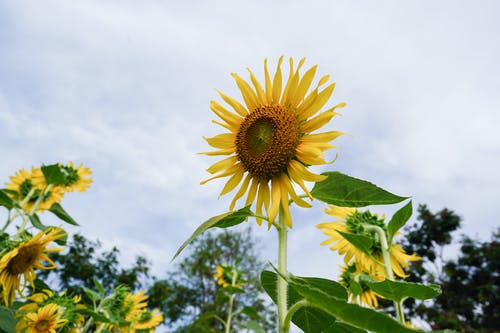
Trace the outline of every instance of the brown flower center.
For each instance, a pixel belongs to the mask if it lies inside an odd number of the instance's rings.
[[[257,108],[247,116],[240,126],[239,130],[236,137],[236,151],[239,159],[247,171],[254,177],[266,181],[286,171],[289,163],[295,156],[296,149],[299,142],[300,136],[299,124],[296,116],[287,109],[279,105],[270,105]]]
[[[42,246],[37,244],[33,245],[30,245],[20,248],[18,254],[10,260],[6,268],[8,272],[12,275],[17,275],[21,274],[25,272],[34,264],[42,250]]]
[[[42,319],[36,323],[35,328],[37,332],[48,332],[51,327],[51,323],[47,320],[46,319]]]

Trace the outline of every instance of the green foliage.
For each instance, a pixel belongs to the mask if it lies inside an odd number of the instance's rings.
[[[16,325],[16,321],[14,313],[12,309],[1,306],[0,307],[0,333],[14,333],[16,332],[15,327]]]
[[[65,222],[72,225],[77,226],[79,225],[63,208],[59,203],[55,203],[50,207],[49,211]]]
[[[3,206],[9,210],[13,208],[14,204],[13,200],[6,194],[5,190],[1,189],[0,190],[0,206]]]
[[[203,233],[209,229],[216,227],[221,228],[226,228],[234,226],[240,224],[253,214],[250,209],[250,205],[246,207],[241,209],[233,212],[230,212],[215,216],[206,221],[198,227],[190,237],[182,244],[174,255],[172,261],[183,251],[183,249],[191,243],[198,237]]]
[[[339,172],[326,172],[322,174],[329,178],[315,184],[311,192],[313,197],[326,203],[344,207],[363,207],[371,205],[384,205],[398,203],[408,198],[395,195],[369,182],[346,175]]]
[[[370,288],[372,290],[387,299],[394,300],[398,302],[409,297],[422,300],[434,298],[442,293],[440,286],[435,284],[425,285],[402,281],[395,281],[385,280],[381,282],[377,282],[368,280],[363,280]]]
[[[275,323],[274,316],[274,309],[270,311],[268,302],[263,300],[261,287],[259,282],[258,275],[265,265],[258,259],[256,242],[249,228],[242,232],[238,232],[223,230],[219,233],[214,230],[205,233],[194,240],[189,248],[189,252],[164,279],[155,281],[150,290],[161,290],[166,299],[163,303],[158,303],[165,314],[170,328],[168,332],[219,332],[223,331],[221,323],[212,316],[202,321],[197,320],[202,314],[211,313],[225,319],[227,306],[226,297],[221,297],[222,286],[217,285],[214,275],[216,266],[222,263],[236,267],[247,274],[243,277],[246,282],[241,288],[246,292],[241,294],[235,294],[235,304],[234,313],[238,313],[233,321],[234,325],[232,331],[236,332],[250,320],[256,320],[266,332],[272,331]],[[243,310],[246,306],[255,309],[254,314]],[[155,306],[156,299],[151,296],[150,304]],[[258,319],[255,318],[255,312],[259,315]]]
[[[402,227],[406,224],[410,217],[411,217],[413,208],[412,207],[412,202],[410,202],[397,211],[392,217],[388,224],[387,229],[389,241],[390,244],[394,236],[398,231]]]
[[[459,230],[461,223],[461,218],[451,210],[446,209],[433,213],[424,205],[418,207],[418,221],[408,226],[405,231],[407,236],[403,243],[405,251],[414,252],[423,257],[422,261],[411,265],[409,280],[415,282],[440,283],[443,293],[431,302],[423,302],[408,300],[405,304],[410,315],[420,317],[429,323],[433,329],[451,329],[463,332],[491,332],[498,328],[500,320],[500,313],[497,308],[500,303],[500,289],[497,284],[500,279],[500,228],[494,232],[490,241],[482,242],[463,235],[459,242],[459,249],[457,257],[446,261],[442,256],[446,247],[453,243],[453,232]]]
[[[63,173],[59,164],[54,164],[50,165],[45,165],[41,167],[41,170],[45,178],[45,180],[47,184],[59,185],[64,185],[66,182],[66,177],[64,173]]]

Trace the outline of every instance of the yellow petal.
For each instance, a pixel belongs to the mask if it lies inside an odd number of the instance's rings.
[[[264,62],[265,83],[266,95],[266,96],[268,103],[271,103],[273,99],[272,96],[272,86],[268,69],[267,63],[267,59],[265,59]]]
[[[254,110],[255,108],[259,106],[257,96],[249,84],[235,73],[232,73],[233,78],[235,79],[236,83],[240,90],[242,94],[242,96],[247,106],[250,111]]]
[[[243,105],[233,98],[225,94],[218,90],[217,91],[223,100],[228,104],[239,114],[243,117],[245,117],[248,113],[248,111]]]
[[[282,90],[282,78],[281,65],[283,61],[283,57],[282,55],[279,59],[277,67],[276,72],[273,79],[273,84],[272,97],[273,103],[279,103],[280,98]]]
[[[299,120],[304,120],[312,116],[316,113],[327,103],[333,92],[335,87],[335,83],[332,83],[319,93],[313,104],[309,107],[301,112],[299,116]]]
[[[280,203],[281,191],[281,190],[279,182],[277,178],[273,178],[271,181],[271,206],[268,212],[268,217],[270,222],[272,223],[275,219],[278,213]]]
[[[256,178],[252,178],[252,180],[245,205],[246,206],[250,204],[254,201],[258,187],[259,184],[257,179]]]
[[[316,182],[326,179],[326,176],[313,173],[306,168],[303,164],[298,161],[294,160],[292,160],[289,165],[288,171],[289,170],[294,176],[294,178],[299,178],[305,180],[305,181]]]
[[[312,206],[298,196],[297,195],[289,179],[285,176],[287,180],[282,181],[282,186],[284,185],[288,193],[293,201],[294,202],[299,206],[305,208],[309,208]]]
[[[306,95],[306,94],[310,87],[316,73],[317,67],[317,65],[315,65],[306,72],[300,81],[296,93],[295,91],[294,101],[291,103],[295,105],[299,104]]]
[[[243,182],[240,188],[234,197],[230,205],[230,209],[231,211],[233,210],[236,203],[246,192],[248,188],[249,182],[251,177],[248,173],[247,175],[243,181]]]
[[[263,89],[260,83],[256,78],[252,71],[248,68],[247,69],[250,75],[251,80],[254,86],[257,93],[259,104],[267,104],[267,98]]]
[[[215,148],[226,149],[232,148],[235,149],[235,140],[236,136],[232,133],[223,133],[211,138],[203,137],[207,142],[209,145]]]
[[[238,171],[239,169],[243,169],[242,168],[241,164],[236,164],[230,167],[231,168],[226,169],[226,171],[219,174],[208,179],[204,180],[200,182],[200,185],[202,185],[214,179],[229,176],[227,175],[231,175]]]
[[[322,152],[320,149],[316,148],[307,147],[306,145],[300,144],[299,145],[296,149],[296,156],[302,163],[310,165],[318,165],[327,164],[327,163],[322,157]]]
[[[208,172],[212,174],[222,171],[230,167],[236,163],[238,162],[238,160],[237,156],[231,156],[215,163],[207,169]]]
[[[325,125],[336,115],[336,112],[331,109],[330,109],[307,121],[301,125],[301,131],[304,133],[309,133],[324,126]]]
[[[216,101],[210,101],[210,109],[223,120],[229,125],[232,127],[230,128],[238,129],[240,124],[242,120],[242,118],[226,109]]]
[[[223,188],[219,196],[219,197],[231,191],[240,183],[242,178],[245,171],[246,170],[242,167],[240,168],[239,168],[227,182]]]

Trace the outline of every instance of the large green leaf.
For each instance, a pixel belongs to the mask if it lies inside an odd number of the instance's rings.
[[[394,236],[399,229],[404,226],[411,216],[412,214],[412,203],[410,200],[410,202],[397,211],[392,217],[389,223],[387,228],[388,230],[389,242],[392,242],[392,240]]]
[[[328,314],[320,309],[313,307],[302,307],[296,311],[292,318],[292,322],[306,333],[322,333],[336,321],[335,317]],[[344,287],[334,281],[318,278],[303,278],[309,281],[313,285],[326,290],[326,292],[330,293],[335,297],[342,299],[347,299],[347,293]],[[270,271],[263,271],[261,275],[261,282],[263,287],[276,304],[277,288],[277,274]],[[293,289],[289,287],[288,290],[288,308],[304,298]]]
[[[0,307],[0,332],[11,333],[15,333],[16,331],[15,326],[16,328],[16,321],[15,316],[12,310],[8,308],[1,306]]]
[[[33,214],[29,216],[29,219],[33,226],[39,230],[43,231],[47,229],[48,227],[44,225],[43,224],[39,218],[37,214]]]
[[[245,323],[243,327],[251,330],[255,333],[265,333],[265,331],[256,320],[251,320],[246,323]]]
[[[392,204],[400,202],[408,198],[395,195],[369,182],[346,175],[339,172],[326,172],[322,174],[328,177],[323,181],[315,183],[311,193],[313,197],[329,204],[345,207],[364,207],[370,205],[381,205]]]
[[[421,300],[430,299],[436,297],[441,293],[441,289],[439,285],[435,284],[424,285],[410,282],[385,280],[381,282],[367,281],[364,282],[370,287],[370,289],[388,299],[397,301],[398,302],[406,298],[410,297]]]
[[[0,206],[4,206],[5,207],[9,210],[12,209],[14,204],[13,201],[7,194],[4,190],[0,189]]]
[[[289,285],[313,306],[318,308],[342,321],[349,325],[374,332],[379,332],[384,333],[388,332],[395,333],[406,333],[415,332],[415,330],[405,327],[392,318],[385,314],[368,308],[362,307],[356,304],[351,304],[344,300],[333,296],[311,284],[306,279],[291,276],[289,279]]]
[[[79,226],[79,224],[65,211],[59,203],[55,203],[50,207],[49,211],[55,215],[62,220],[72,225]]]
[[[60,185],[64,185],[66,182],[66,177],[64,173],[62,172],[61,167],[57,164],[54,164],[50,165],[45,165],[41,167],[41,170],[45,178],[47,184]]]
[[[179,248],[171,260],[172,261],[182,252],[184,248],[188,245],[196,238],[208,229],[216,227],[222,228],[226,228],[237,225],[243,222],[248,217],[253,215],[249,205],[239,210],[232,212],[225,213],[211,218],[199,226],[193,233]]]

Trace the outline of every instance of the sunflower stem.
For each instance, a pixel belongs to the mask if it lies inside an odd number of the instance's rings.
[[[303,299],[291,306],[287,314],[286,315],[283,327],[284,332],[289,332],[291,320],[296,311],[303,307],[308,306],[309,304],[308,300]]]
[[[20,210],[18,209],[16,209],[14,213],[9,217],[5,225],[2,229],[2,232],[6,232],[5,231],[13,220],[20,214]],[[25,204],[29,201],[34,194],[35,192],[35,188],[32,188],[28,193],[24,199],[19,203],[19,207],[20,206],[22,210]]]
[[[284,210],[280,204],[279,213],[278,244],[278,268],[277,291],[278,321],[279,333],[288,333],[288,329],[286,329],[285,324],[286,315],[288,311],[287,300],[287,282],[285,277],[288,276],[287,269],[287,236],[288,228],[285,221]]]
[[[233,309],[234,295],[230,293],[229,300],[227,319],[224,325],[225,327],[225,333],[230,333],[231,331],[231,322],[233,314]],[[232,279],[231,283],[232,287],[236,287],[236,281],[237,275],[233,268],[232,275]]]
[[[394,281],[395,280],[392,268],[392,265],[390,255],[390,248],[387,239],[385,231],[381,227],[373,225],[368,225],[370,226],[366,226],[367,230],[374,231],[379,237],[381,245],[384,260],[384,264],[386,271],[388,280]],[[402,301],[400,302],[394,301],[394,304],[397,316],[398,321],[403,325],[405,325],[405,321],[402,303]]]

